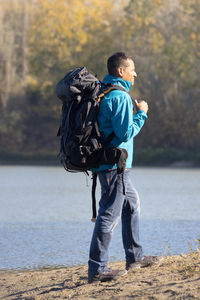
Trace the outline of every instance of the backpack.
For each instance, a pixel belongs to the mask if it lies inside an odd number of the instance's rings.
[[[102,164],[117,164],[118,168],[117,169],[118,173],[122,173],[125,168],[126,160],[128,155],[126,150],[120,148],[108,147],[114,136],[114,132],[108,137],[106,141],[102,141],[98,126],[97,117],[100,102],[103,96],[113,90],[118,89],[128,92],[120,86],[109,84],[104,84],[101,82],[84,67],[78,67],[67,73],[64,78],[57,83],[55,92],[57,96],[62,102],[62,111],[60,121],[60,125],[57,136],[60,136],[60,145],[59,158],[66,171],[73,172],[86,172],[88,175],[88,171]],[[93,175],[93,184],[96,184],[95,175]]]

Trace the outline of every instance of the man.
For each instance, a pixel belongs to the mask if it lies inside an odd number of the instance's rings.
[[[107,63],[108,73],[102,82],[118,85],[124,88],[127,92],[120,90],[114,90],[105,95],[101,101],[98,117],[99,128],[103,138],[105,139],[114,131],[115,136],[110,143],[110,147],[119,147],[127,150],[128,156],[126,163],[126,171],[122,174],[117,174],[117,165],[102,165],[96,170],[101,186],[101,198],[99,204],[99,210],[90,247],[88,275],[88,282],[91,283],[98,280],[103,281],[111,280],[123,275],[131,268],[136,268],[150,265],[158,261],[158,257],[151,257],[143,256],[143,251],[139,241],[139,225],[140,203],[139,197],[130,180],[130,170],[132,166],[133,148],[133,139],[140,131],[147,117],[148,105],[145,101],[135,101],[137,112],[133,116],[133,105],[132,100],[128,93],[135,80],[136,75],[134,62],[132,58],[121,52],[117,52],[109,58]],[[108,254],[108,250],[114,228],[117,224],[121,214],[123,246],[125,250],[126,262],[126,270],[118,271],[107,270]]]

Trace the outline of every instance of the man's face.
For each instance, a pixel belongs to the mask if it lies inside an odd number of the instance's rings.
[[[137,77],[137,75],[135,71],[135,66],[133,61],[131,60],[133,59],[127,59],[126,64],[128,66],[124,67],[121,67],[119,73],[121,77],[121,78],[127,81],[131,82],[132,85],[134,85],[135,77]]]

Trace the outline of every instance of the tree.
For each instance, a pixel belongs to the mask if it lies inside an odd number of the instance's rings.
[[[152,0],[147,2],[142,0],[132,1],[129,4],[124,25],[124,31],[126,32],[125,41],[127,50],[134,49],[136,59],[136,63],[140,75],[137,81],[138,92],[150,101],[150,118],[148,124],[144,130],[144,136],[148,131],[148,137],[145,138],[139,137],[139,142],[144,145],[144,142],[152,147],[171,147],[192,150],[197,149],[200,144],[194,137],[199,135],[199,125],[198,116],[193,112],[199,110],[199,101],[197,101],[197,96],[199,99],[199,89],[198,87],[199,69],[198,38],[196,34],[199,30],[199,23],[198,12],[200,8],[200,1],[183,1],[179,0],[173,1]]]
[[[0,87],[1,99],[3,107],[6,106],[10,96],[14,94],[22,93],[23,88],[27,73],[27,68],[28,64],[26,55],[27,51],[27,47],[26,36],[28,28],[28,9],[31,1],[19,0],[9,0],[5,1],[1,0],[0,15],[0,60],[1,64],[0,75]]]

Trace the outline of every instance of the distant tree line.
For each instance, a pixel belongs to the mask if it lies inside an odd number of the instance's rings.
[[[0,125],[0,150],[13,153],[55,154],[58,150],[58,142],[56,138],[56,134],[59,123],[61,104],[54,94],[55,85],[71,68],[84,65],[101,79],[106,72],[106,61],[108,56],[117,51],[125,51],[134,58],[138,75],[132,94],[139,99],[146,99],[149,104],[149,117],[141,133],[136,139],[136,148],[142,151],[158,151],[155,149],[175,149],[179,151],[200,153],[200,87],[199,83],[200,73],[200,0],[101,0],[0,0],[0,108],[1,112]]]

